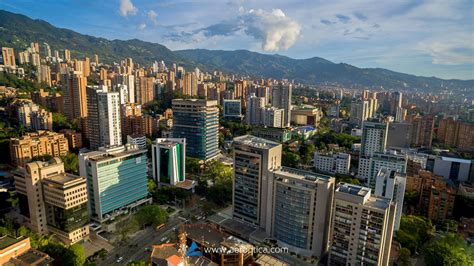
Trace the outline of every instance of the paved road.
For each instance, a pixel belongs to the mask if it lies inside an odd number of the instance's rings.
[[[150,260],[150,252],[145,251],[145,248],[150,248],[154,245],[161,244],[161,239],[166,236],[173,241],[176,233],[171,230],[174,228],[179,229],[184,224],[184,220],[179,217],[190,217],[198,215],[203,215],[200,206],[200,202],[193,207],[187,208],[174,216],[172,216],[166,224],[164,228],[157,232],[151,227],[149,227],[136,233],[128,239],[127,243],[116,247],[108,253],[107,257],[98,261],[98,265],[124,265],[131,261],[143,260],[148,261]],[[123,260],[119,263],[115,263],[119,257],[123,257]]]
[[[171,230],[174,228],[178,228],[185,222],[177,217],[169,220],[165,227],[158,232],[151,227],[147,227],[147,228],[138,232],[129,239],[125,245],[118,246],[108,253],[107,257],[103,260],[98,261],[98,265],[116,265],[120,264],[122,265],[126,264],[130,261],[135,261],[142,260],[149,261],[150,257],[150,252],[145,251],[145,248],[149,248],[153,245],[161,244],[161,239],[165,236],[172,236],[176,234]],[[122,263],[115,263],[119,257],[123,257]]]

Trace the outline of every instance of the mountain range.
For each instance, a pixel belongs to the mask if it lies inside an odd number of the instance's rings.
[[[0,10],[0,46],[13,47],[17,51],[23,51],[32,42],[37,42],[41,45],[45,42],[49,44],[52,50],[70,49],[73,57],[91,56],[94,54],[98,54],[102,62],[109,63],[118,62],[126,57],[131,57],[136,62],[142,64],[150,64],[156,60],[162,60],[168,65],[176,63],[187,68],[198,67],[203,70],[210,71],[216,70],[259,78],[292,79],[298,82],[315,85],[320,84],[338,84],[348,86],[376,87],[390,89],[404,89],[437,90],[445,88],[455,89],[474,88],[474,80],[446,80],[433,77],[424,77],[401,73],[380,68],[360,68],[344,63],[335,63],[319,57],[314,57],[306,59],[293,59],[285,56],[264,54],[244,50],[228,51],[199,49],[181,50],[173,51],[161,44],[142,41],[137,39],[127,40],[112,40],[81,34],[68,29],[58,28],[43,20],[33,19],[23,15]]]

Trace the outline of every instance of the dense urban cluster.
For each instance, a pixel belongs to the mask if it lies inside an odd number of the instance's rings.
[[[336,85],[313,86],[289,80],[265,79],[215,71],[211,72],[158,62],[142,66],[129,57],[120,62],[101,62],[98,54],[79,59],[65,47],[51,47],[46,43],[33,43],[21,51],[3,46],[0,70],[0,116],[1,176],[0,265],[104,265],[128,263],[134,265],[264,265],[410,265],[415,262],[430,265],[469,265],[473,264],[474,219],[474,99],[464,98],[453,91],[437,94],[406,90],[390,91],[380,88],[345,87]]]

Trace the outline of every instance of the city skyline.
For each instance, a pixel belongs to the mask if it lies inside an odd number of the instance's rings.
[[[68,28],[81,33],[109,39],[138,39],[163,44],[173,50],[193,48],[201,48],[231,50],[242,49],[271,54],[276,53],[294,58],[322,57],[337,63],[344,62],[360,67],[380,67],[411,74],[447,78],[474,79],[474,47],[470,33],[474,25],[470,19],[468,0],[445,3],[438,1],[399,1],[395,3],[376,3],[369,1],[358,3],[306,3],[302,1],[287,3],[283,1],[229,1],[225,2],[205,1],[192,2],[180,1],[164,1],[148,2],[136,0],[120,0],[103,3],[88,1],[73,1],[67,4],[56,1],[44,1],[33,4],[29,0],[13,1],[0,2],[0,9],[23,14],[33,18],[46,20],[56,26]]]

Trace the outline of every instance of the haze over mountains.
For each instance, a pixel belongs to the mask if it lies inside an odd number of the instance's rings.
[[[381,87],[389,89],[405,89],[436,90],[444,88],[455,89],[474,88],[474,80],[445,80],[433,77],[423,77],[396,72],[380,68],[360,68],[344,63],[334,63],[325,59],[317,57],[305,59],[293,59],[285,56],[262,54],[245,50],[228,51],[196,49],[172,51],[163,45],[134,39],[130,40],[112,40],[81,34],[71,30],[58,28],[42,20],[35,20],[23,15],[0,10],[0,46],[14,47],[17,52],[26,48],[30,42],[48,43],[53,50],[70,49],[73,57],[99,55],[101,61],[107,63],[118,62],[126,57],[131,57],[136,62],[142,64],[150,64],[156,60],[164,60],[167,65],[174,63],[182,65],[188,68],[195,67],[209,71],[217,70],[230,73],[241,74],[256,77],[281,79],[286,78],[308,84],[336,83],[348,86]]]

